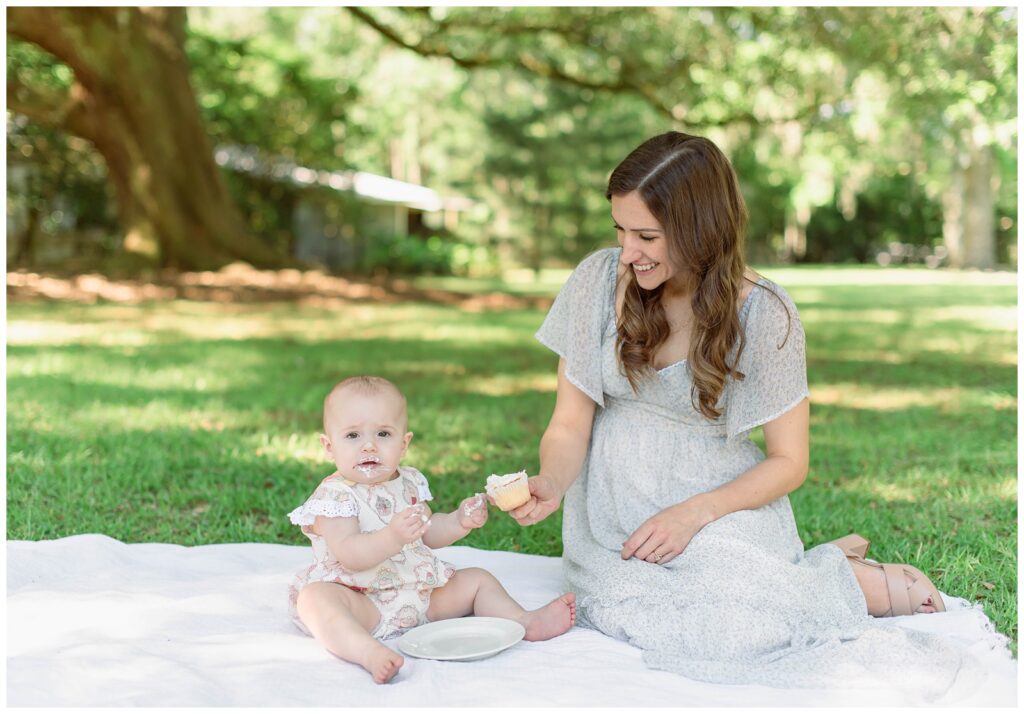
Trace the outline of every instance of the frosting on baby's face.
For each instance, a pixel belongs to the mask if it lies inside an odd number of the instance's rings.
[[[369,393],[354,389],[346,389],[330,398],[325,408],[325,432],[320,438],[327,454],[334,462],[340,475],[353,482],[368,484],[389,481],[396,477],[399,464],[414,434],[406,432],[407,418],[405,403],[399,394],[386,390]]]

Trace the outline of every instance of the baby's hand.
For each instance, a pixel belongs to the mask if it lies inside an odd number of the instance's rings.
[[[403,545],[414,542],[426,532],[430,524],[429,515],[429,510],[425,511],[421,504],[406,509],[394,516],[388,525],[389,530],[399,543]]]
[[[487,502],[484,497],[484,494],[478,494],[463,500],[460,504],[458,510],[458,519],[459,525],[463,528],[469,529],[480,528],[487,522],[488,516]]]

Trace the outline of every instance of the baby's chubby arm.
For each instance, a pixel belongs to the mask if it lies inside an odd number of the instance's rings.
[[[357,517],[317,517],[313,528],[326,542],[329,551],[338,563],[351,572],[371,569],[402,550],[403,546],[421,537],[427,530],[429,521],[425,522],[421,516],[429,513],[413,506],[395,515],[387,527],[368,533],[360,533]]]
[[[454,512],[435,514],[431,517],[431,526],[423,536],[423,543],[431,548],[439,548],[448,546],[466,536],[472,529],[481,527],[486,523],[488,518],[487,501],[480,493],[463,500]]]

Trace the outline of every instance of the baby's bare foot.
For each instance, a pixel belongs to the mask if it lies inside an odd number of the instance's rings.
[[[526,628],[525,640],[534,641],[546,640],[562,634],[568,630],[576,623],[576,594],[569,592],[552,601],[543,607],[526,613],[520,621]]]
[[[397,673],[404,663],[404,658],[400,655],[384,645],[378,643],[366,656],[361,664],[370,673],[377,684],[387,683]]]

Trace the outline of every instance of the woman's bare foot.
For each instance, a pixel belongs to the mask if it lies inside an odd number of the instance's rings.
[[[370,673],[377,684],[389,682],[404,664],[404,658],[383,644],[377,643],[376,647],[371,648],[360,664]]]
[[[890,609],[888,590],[882,569],[865,564],[851,558],[849,561],[864,593],[868,609],[868,614],[876,617],[886,614]],[[915,612],[920,614],[937,612],[930,596]],[[908,586],[913,582],[909,575],[904,575]]]
[[[567,631],[576,623],[576,597],[574,593],[569,592],[552,601],[543,607],[536,610],[526,612],[520,621],[526,628],[525,640],[530,641],[538,641],[550,639]]]

